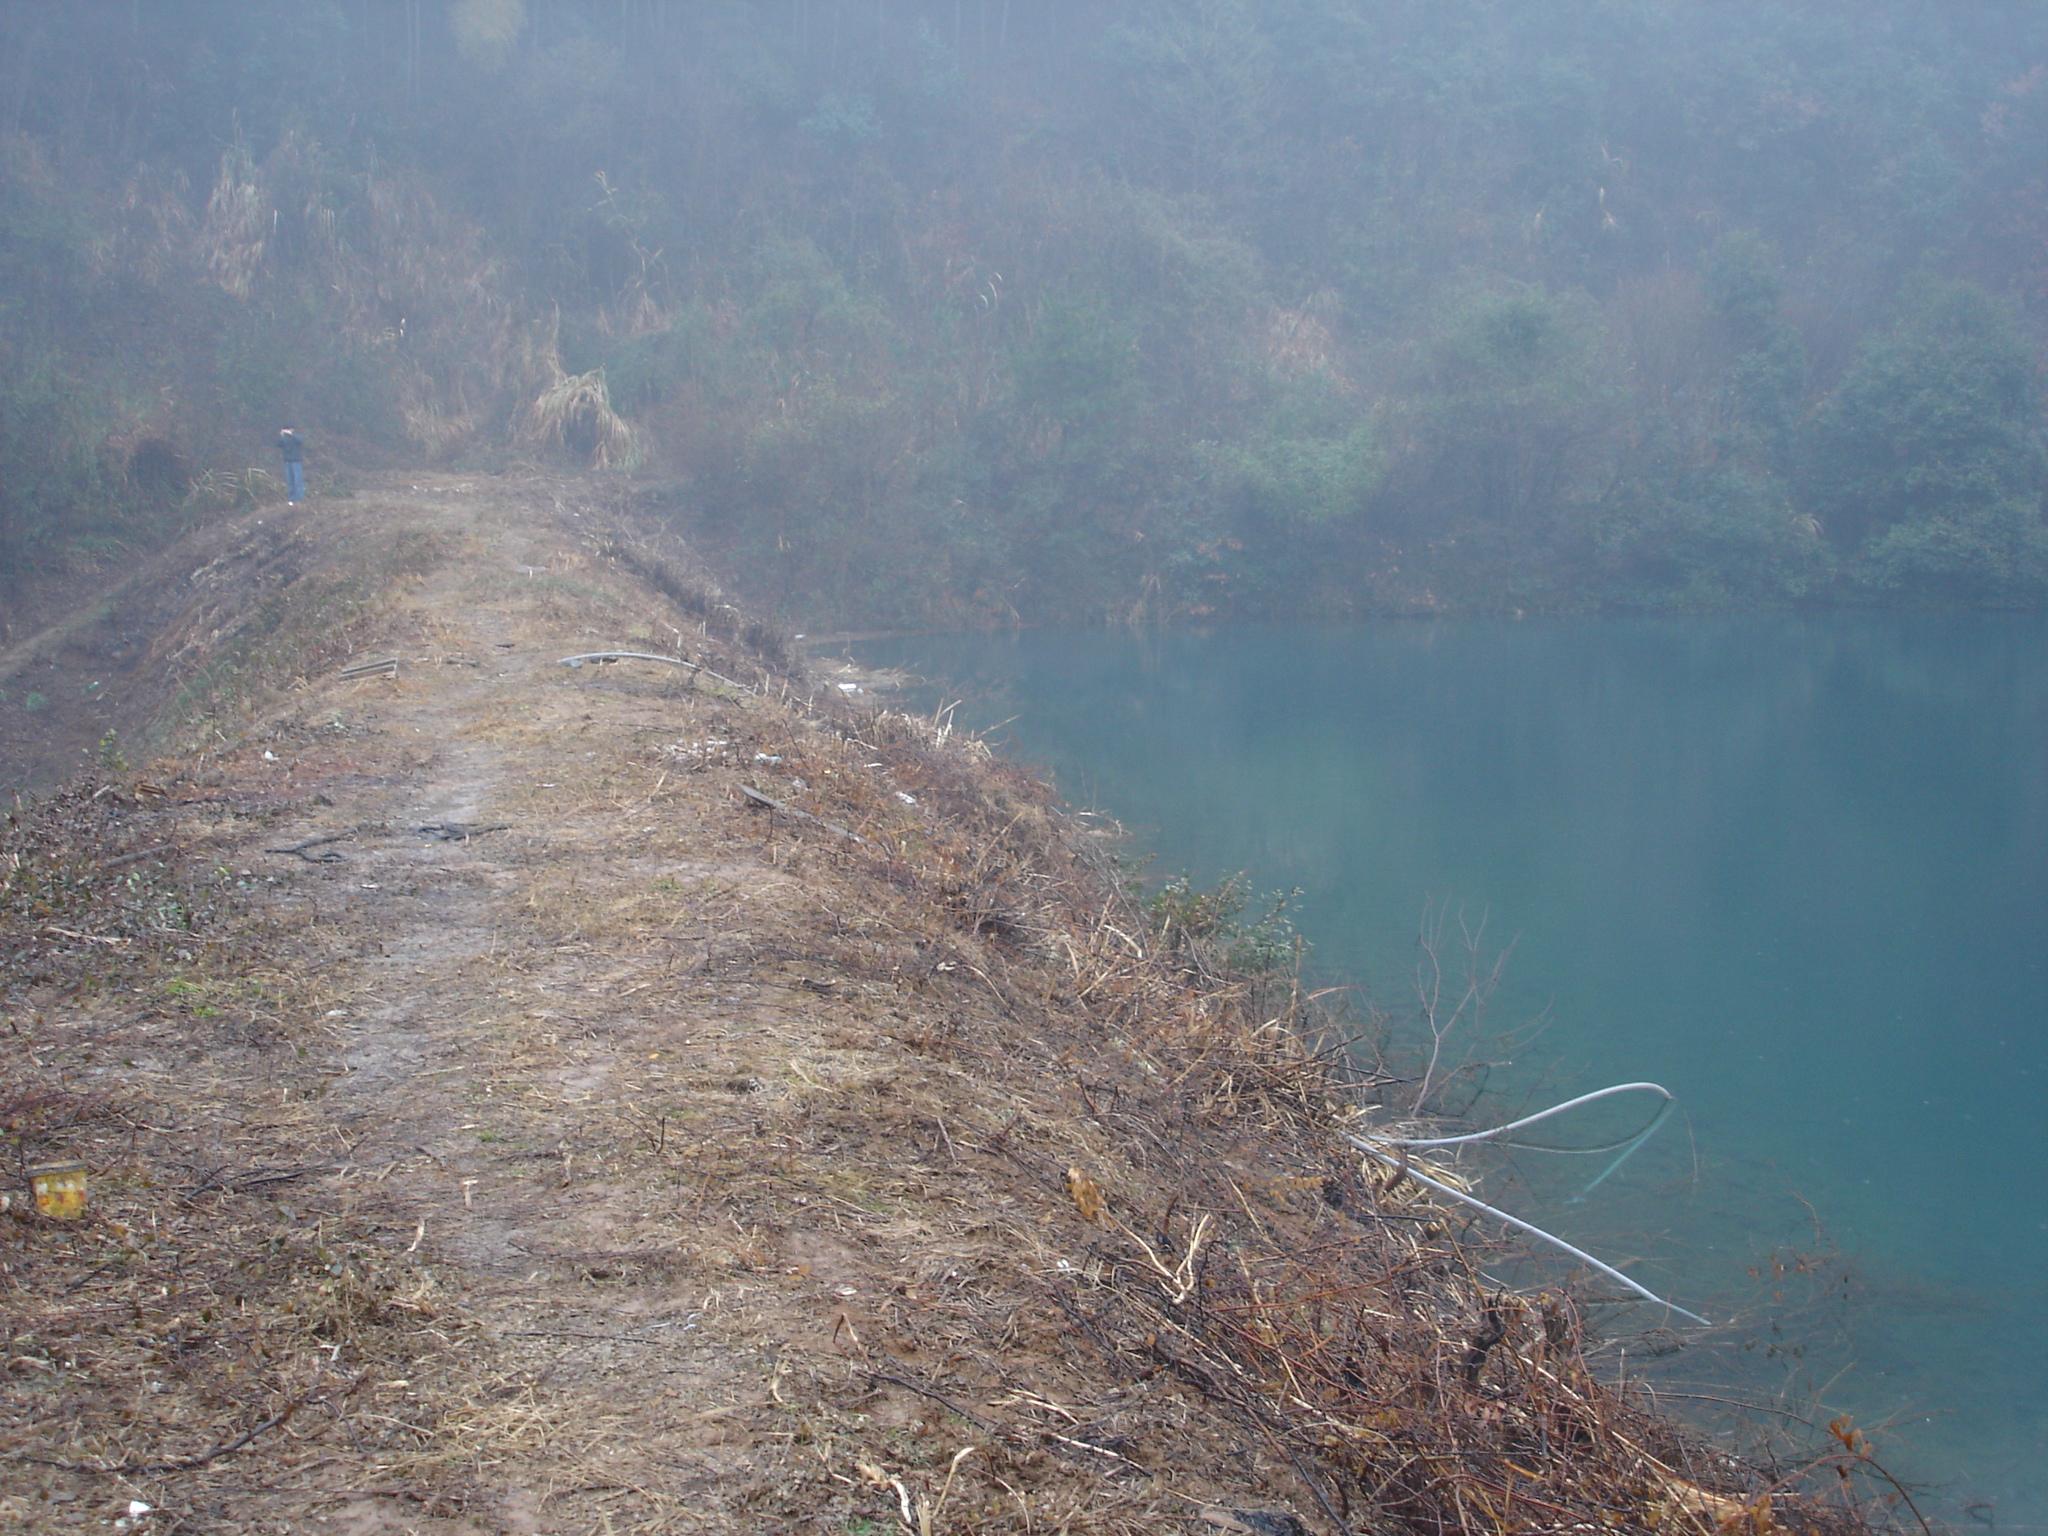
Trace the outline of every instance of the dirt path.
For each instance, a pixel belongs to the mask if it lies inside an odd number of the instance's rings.
[[[687,672],[641,663],[570,671],[557,658],[591,646],[652,646],[651,623],[688,621],[593,565],[587,541],[549,521],[519,521],[453,487],[411,504],[414,528],[460,542],[357,647],[401,658],[395,675],[309,687],[283,723],[224,766],[238,788],[302,806],[230,850],[230,861],[266,882],[270,901],[317,933],[353,936],[362,953],[330,963],[337,1077],[322,1096],[323,1119],[347,1147],[340,1193],[456,1273],[466,1313],[492,1336],[495,1370],[546,1381],[545,1432],[594,1434],[601,1481],[583,1491],[506,1487],[491,1530],[577,1529],[579,1500],[620,1517],[618,1492],[645,1483],[668,1491],[629,1497],[671,1519],[683,1488],[715,1489],[701,1516],[764,1480],[756,1449],[728,1423],[772,1404],[764,1380],[764,1286],[715,1282],[765,1266],[770,1245],[740,1224],[704,1220],[702,1184],[689,1211],[667,1166],[702,1148],[701,1107],[783,1098],[816,1029],[804,993],[719,974],[748,964],[760,930],[810,922],[801,887],[735,801],[731,768],[764,730],[786,753],[791,717],[729,689],[707,695]],[[365,1498],[324,1515],[348,1529],[419,1528],[417,1501]],[[335,835],[304,858],[266,851]],[[676,744],[719,739],[708,760]],[[624,1398],[611,1389],[621,1371],[635,1384]]]
[[[949,1457],[986,1436],[966,1415],[1038,1416],[1073,1428],[1067,1408],[991,1410],[1003,1386],[1057,1375],[1017,1334],[1017,1260],[1064,1201],[1059,1158],[1031,1157],[1033,1213],[1021,1211],[1017,1164],[962,1151],[1031,1115],[1031,1105],[976,1058],[1052,1059],[1052,1045],[1000,1038],[999,1017],[1073,979],[1027,974],[976,930],[919,900],[908,865],[876,881],[873,840],[933,854],[933,754],[823,733],[794,706],[651,663],[564,668],[560,656],[605,647],[676,649],[740,672],[690,615],[598,549],[555,488],[515,495],[443,480],[284,526],[254,520],[209,561],[255,572],[245,605],[282,601],[276,581],[366,560],[402,528],[420,568],[337,645],[297,638],[308,672],[254,720],[195,722],[189,755],[151,771],[183,775],[180,841],[230,876],[296,1006],[238,1047],[76,1006],[59,1026],[101,1060],[148,1047],[160,1075],[182,1076],[211,1124],[157,1147],[157,1161],[194,1163],[203,1142],[258,1168],[317,1159],[324,1176],[279,1185],[289,1203],[377,1244],[430,1277],[446,1342],[413,1365],[434,1411],[434,1443],[398,1433],[381,1464],[365,1427],[397,1362],[371,1359],[342,1455],[300,1481],[213,1498],[212,1519],[333,1530],[883,1529],[936,1498]],[[1164,1505],[1134,1460],[1083,1440],[1044,1462],[1074,1530],[1203,1508],[1197,1481]],[[742,782],[843,816],[851,794],[871,842],[745,805]],[[999,1487],[970,1478],[937,1528],[970,1529],[1004,1499]],[[142,1477],[148,1499],[205,1529],[209,1502]],[[346,668],[388,656],[394,671],[350,680]],[[984,1342],[991,1317],[1012,1358],[998,1361]]]

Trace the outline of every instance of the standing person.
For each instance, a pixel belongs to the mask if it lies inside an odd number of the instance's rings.
[[[289,503],[295,505],[304,499],[303,441],[292,427],[287,426],[279,431],[278,446],[282,456],[286,473]]]

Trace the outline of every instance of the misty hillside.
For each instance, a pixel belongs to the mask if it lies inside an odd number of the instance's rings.
[[[1707,608],[1812,601],[2038,604],[2048,587],[2037,354],[2048,335],[2048,11],[2007,0],[1125,0],[240,0],[0,1],[0,569],[18,593],[277,493],[270,439],[287,422],[307,434],[315,494],[346,493],[352,471],[414,464],[483,473],[523,457],[586,461],[692,538],[751,596],[813,621],[876,624],[1495,608]]]

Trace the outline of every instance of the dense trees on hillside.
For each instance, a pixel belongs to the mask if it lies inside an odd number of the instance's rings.
[[[282,418],[298,418],[334,462],[426,457],[481,470],[523,451],[602,456],[766,597],[812,616],[874,622],[1510,606],[1719,606],[1811,600],[2038,602],[2048,588],[2037,354],[2048,329],[2048,18],[2020,0],[1597,0],[451,0],[172,0],[59,8],[0,0],[0,564],[16,573],[76,561],[263,489],[242,473]]]

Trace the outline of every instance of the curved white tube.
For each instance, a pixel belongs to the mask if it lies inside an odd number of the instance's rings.
[[[1546,1242],[1613,1279],[1644,1299],[1706,1326],[1712,1326],[1707,1319],[1658,1296],[1620,1271],[1551,1233],[1417,1171],[1409,1164],[1370,1142],[1344,1132],[1346,1140],[1359,1149],[1438,1193],[1478,1210],[1515,1229]]]
[[[1575,1097],[1535,1114],[1484,1131],[1443,1138],[1381,1138],[1383,1144],[1412,1149],[1441,1148],[1498,1139],[1515,1130],[1532,1125],[1575,1108],[1619,1094],[1647,1091],[1658,1095],[1663,1102],[1644,1129],[1621,1141],[1585,1148],[1550,1147],[1509,1141],[1502,1144],[1538,1151],[1575,1155],[1593,1155],[1619,1148],[1618,1155],[1570,1203],[1580,1202],[1620,1167],[1657,1130],[1675,1106],[1677,1098],[1661,1085],[1649,1082],[1635,1082],[1611,1086]]]

